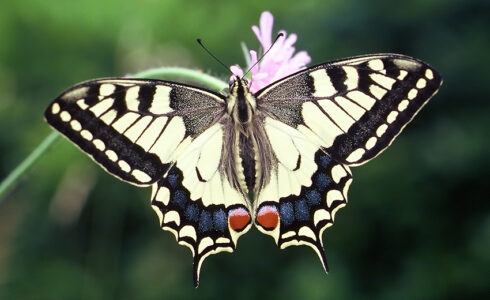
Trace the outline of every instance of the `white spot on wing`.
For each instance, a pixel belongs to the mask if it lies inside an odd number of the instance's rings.
[[[128,89],[125,96],[125,101],[128,109],[134,111],[138,111],[138,107],[140,102],[138,99],[138,96],[140,88],[139,86],[133,86]]]
[[[375,73],[373,73],[369,75],[373,81],[380,85],[386,89],[391,89],[396,80],[395,80],[391,78],[390,77]]]
[[[326,200],[328,208],[329,206],[330,208],[334,201],[343,200],[343,196],[341,192],[338,190],[330,190],[327,194]]]
[[[173,222],[177,225],[180,225],[180,217],[177,211],[171,210],[173,211],[168,211],[164,216],[163,223],[165,224],[169,224],[167,223]]]
[[[103,100],[102,100],[90,108],[89,110],[93,112],[96,117],[98,117],[105,112],[113,105],[114,101],[114,99],[112,98],[107,98]]]
[[[153,97],[153,100],[149,109],[150,112],[156,114],[165,114],[173,111],[170,107],[170,93],[172,89],[172,88],[167,86],[161,85],[157,85],[156,88],[155,93]]]
[[[71,120],[71,116],[67,111],[63,111],[60,113],[60,117],[62,121],[67,122]]]
[[[406,100],[403,100],[399,103],[397,108],[400,112],[405,110],[408,106],[409,105],[409,101],[405,99]]]
[[[207,247],[212,246],[214,242],[213,241],[211,237],[204,237],[199,244],[198,248],[198,252],[199,254],[203,252]]]
[[[404,70],[400,70],[400,73],[398,77],[396,78],[399,80],[403,80],[408,74],[408,72]]]
[[[386,93],[388,91],[376,85],[370,85],[369,89],[372,95],[374,95],[378,100],[382,99],[382,98]]]
[[[370,68],[376,71],[380,71],[384,69],[384,65],[381,59],[374,59],[368,62],[369,69]]]
[[[229,239],[225,237],[219,237],[216,241],[216,243],[221,244],[219,243],[223,244],[227,244],[231,242],[230,239]]]
[[[82,128],[82,127],[79,121],[75,120],[72,120],[70,123],[71,128],[76,131],[80,131]]]
[[[318,209],[314,214],[314,218],[313,218],[315,226],[317,226],[320,221],[326,220],[330,220],[330,214],[327,210],[323,209]]]
[[[334,182],[339,183],[342,178],[348,175],[344,168],[340,165],[335,165],[332,169],[331,173],[332,175],[332,180],[333,178]]]
[[[286,239],[292,237],[296,235],[296,232],[294,231],[289,231],[287,232],[281,235],[283,236],[280,236],[284,239]]]
[[[421,78],[417,81],[416,86],[419,89],[425,88],[427,81],[425,79]]]
[[[76,103],[82,110],[86,110],[89,106],[86,104],[85,99],[81,99],[76,102]]]
[[[359,149],[354,150],[346,159],[347,162],[352,162],[350,163],[356,162],[361,159],[365,152],[365,150],[361,148],[357,148]]]
[[[355,102],[367,110],[370,110],[372,107],[376,102],[377,101],[373,98],[360,91],[352,91],[346,94],[347,97]]]
[[[376,131],[376,135],[379,137],[381,137],[386,131],[388,127],[388,125],[387,124],[383,124],[379,126]]]
[[[146,183],[150,181],[151,181],[151,177],[146,173],[140,170],[136,169],[134,169],[131,173],[139,182]]]
[[[125,173],[129,173],[131,169],[130,165],[127,162],[123,160],[119,160],[118,163],[118,164],[122,171],[127,172]]]
[[[51,109],[51,113],[54,114],[58,114],[60,111],[60,105],[57,103],[53,103]]]
[[[344,66],[343,69],[346,73],[346,77],[347,77],[344,83],[347,87],[347,90],[351,90],[357,88],[359,78],[357,70],[354,67],[350,66]]]
[[[94,138],[93,137],[92,133],[87,130],[82,130],[80,133],[81,136],[85,139],[90,141]]]
[[[102,140],[98,139],[94,139],[92,142],[97,149],[101,151],[104,151],[105,149],[105,144]]]
[[[375,137],[370,137],[367,141],[365,145],[365,148],[368,150],[372,149],[376,144],[377,140],[377,138]]]
[[[321,69],[314,71],[309,74],[313,79],[313,80],[315,91],[313,94],[314,97],[328,97],[333,95],[337,93],[337,91],[334,87],[329,76],[328,75],[325,69]]]
[[[316,237],[314,232],[308,227],[306,226],[304,226],[299,229],[298,234],[300,236],[304,236],[310,238],[315,241],[316,241]]]
[[[112,161],[114,162],[117,161],[118,157],[116,153],[112,150],[108,150],[106,151],[105,152],[106,156]]]
[[[120,133],[122,133],[137,120],[140,116],[138,113],[132,112],[128,112],[115,121],[112,125],[113,128]]]
[[[188,237],[194,240],[195,242],[197,239],[197,235],[195,230],[194,227],[193,227],[189,225],[186,225],[182,227],[179,232],[179,238]]]
[[[155,200],[158,202],[165,204],[163,205],[168,205],[169,201],[170,195],[169,189],[165,187],[160,187],[158,190],[154,199]]]
[[[432,80],[434,78],[434,74],[433,74],[432,70],[428,69],[425,72],[425,77],[430,80]]]
[[[414,88],[410,90],[408,94],[408,99],[412,100],[413,99],[417,96],[418,92],[417,89]]]
[[[99,94],[102,96],[108,96],[114,93],[115,89],[116,89],[115,85],[106,83],[101,85],[99,89]]]
[[[398,115],[398,112],[397,111],[393,111],[389,113],[387,117],[387,122],[391,124],[392,123],[395,121]]]

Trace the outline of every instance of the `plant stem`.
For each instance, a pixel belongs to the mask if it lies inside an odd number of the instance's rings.
[[[58,132],[51,132],[22,162],[1,182],[0,187],[0,200],[11,186],[18,181],[23,174],[29,169],[30,169],[35,162],[40,158],[59,136],[60,136]]]
[[[197,70],[175,67],[163,67],[146,70],[129,76],[131,78],[175,79],[180,79],[193,81],[214,90],[220,91],[227,87],[226,83],[216,78]],[[9,189],[18,182],[22,175],[28,171],[32,167],[57,139],[61,135],[57,132],[51,132],[15,169],[11,171],[9,175],[0,183],[0,201],[2,200]]]
[[[158,68],[146,70],[132,75],[129,77],[140,78],[153,78],[164,79],[171,78],[176,79],[180,78],[198,82],[216,91],[220,91],[228,87],[227,83],[226,83],[221,80],[197,70],[175,67],[168,67],[164,68]]]

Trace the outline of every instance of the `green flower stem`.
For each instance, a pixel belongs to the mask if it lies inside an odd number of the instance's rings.
[[[131,78],[142,78],[165,79],[180,79],[193,81],[214,90],[220,91],[227,87],[226,83],[216,78],[206,74],[201,71],[175,67],[164,67],[160,68],[150,69],[128,76]],[[0,184],[0,201],[3,199],[6,193],[11,187],[17,183],[24,173],[25,173],[35,164],[57,139],[61,135],[57,132],[52,132],[23,160]]]
[[[51,132],[30,154],[1,182],[0,187],[0,200],[12,185],[16,183],[25,172],[30,169],[35,162],[41,157],[59,136],[59,132]]]
[[[147,78],[170,79],[183,79],[187,80],[194,81],[201,83],[206,86],[213,90],[220,91],[228,87],[228,84],[219,79],[204,73],[202,71],[183,68],[175,67],[169,67],[165,68],[158,68],[146,70],[132,75],[129,77],[138,78]]]

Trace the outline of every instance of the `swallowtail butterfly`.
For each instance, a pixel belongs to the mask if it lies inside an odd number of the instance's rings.
[[[350,168],[367,162],[387,148],[406,125],[438,90],[443,81],[437,71],[417,59],[397,54],[377,54],[350,58],[317,65],[284,78],[253,94],[249,91],[247,81],[237,76],[231,81],[228,94],[224,95],[213,91],[168,81],[116,78],[90,80],[70,88],[57,97],[45,112],[46,121],[79,147],[106,170],[120,179],[139,186],[152,186],[151,204],[158,216],[161,228],[172,232],[179,243],[190,248],[194,258],[194,281],[197,286],[203,260],[210,255],[223,251],[233,252],[239,237],[250,229],[252,224],[262,232],[273,237],[280,249],[293,245],[308,245],[315,251],[327,273],[328,269],[322,241],[322,232],[333,223],[336,212],[347,204],[347,193],[352,180]]]

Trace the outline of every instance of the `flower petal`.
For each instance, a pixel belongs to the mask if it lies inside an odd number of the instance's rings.
[[[273,24],[273,18],[272,14],[268,11],[264,11],[261,15],[260,20],[260,29],[256,26],[252,26],[252,29],[256,35],[262,46],[265,52],[271,45],[271,39]]]
[[[234,74],[232,75],[242,77],[244,74],[243,70],[238,66],[240,65],[233,65],[231,66],[230,67],[230,71]]]
[[[306,51],[300,51],[295,54],[296,49],[294,45],[297,40],[297,35],[293,33],[288,35],[284,30],[278,31],[283,35],[276,40],[274,46],[272,43],[273,15],[269,12],[265,11],[261,14],[260,21],[260,27],[252,26],[253,31],[257,37],[260,43],[264,53],[268,51],[266,55],[262,57],[258,64],[254,65],[259,59],[257,51],[249,50],[251,65],[247,67],[255,66],[250,71],[251,75],[250,88],[251,92],[255,92],[272,83],[282,78],[305,68],[307,64],[312,60]],[[244,71],[237,66],[231,71],[233,72],[240,70],[242,75]]]

